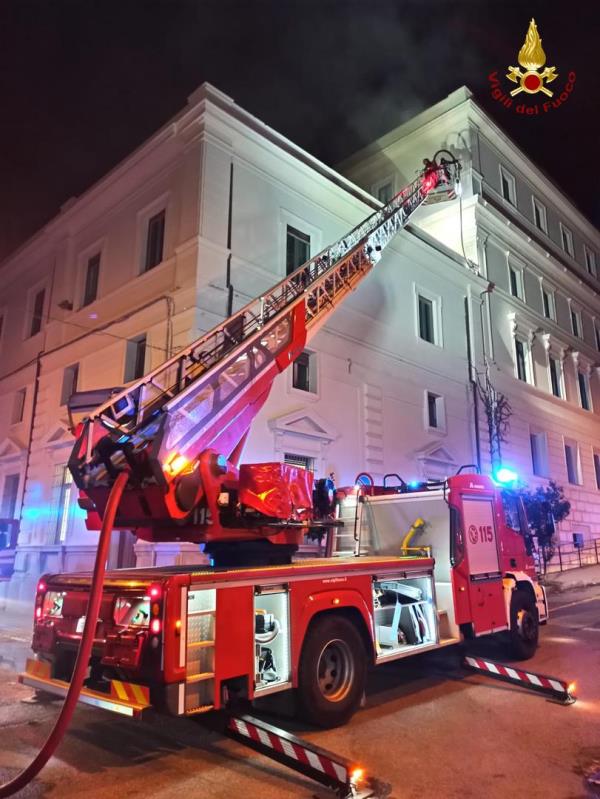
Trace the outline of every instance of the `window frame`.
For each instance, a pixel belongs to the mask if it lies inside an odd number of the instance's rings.
[[[509,292],[511,296],[525,303],[525,284],[524,275],[525,267],[515,263],[512,259],[508,258],[508,274]],[[517,293],[514,293],[512,275],[515,274],[515,286]]]
[[[499,164],[500,176],[500,195],[504,200],[514,207],[517,208],[516,183],[515,177],[501,164]],[[507,198],[504,193],[504,185],[503,180],[506,180],[509,195]]]
[[[518,335],[514,335],[514,370],[515,376],[519,381],[530,385],[534,385],[533,378],[533,370],[531,360],[531,348],[528,340],[522,336]],[[523,379],[519,374],[519,363],[517,343],[521,344],[523,347],[523,361],[525,372],[525,376]]]
[[[426,431],[437,434],[445,434],[447,430],[445,399],[444,395],[428,389],[424,389],[424,426]],[[435,409],[435,416],[436,424],[431,425],[430,400],[434,399]]]
[[[414,300],[415,335],[418,341],[428,345],[443,348],[442,311],[442,297],[416,284],[413,284]],[[430,304],[431,308],[432,342],[421,336],[421,326],[420,299],[424,300]]]
[[[295,466],[299,468],[303,468],[313,473],[313,476],[316,472],[317,458],[313,456],[290,452],[283,452],[283,463],[291,466]],[[297,461],[303,461],[306,465],[303,465]]]
[[[60,404],[61,408],[67,406],[70,396],[77,391],[78,383],[80,379],[80,363],[76,362],[63,368],[63,375],[61,385]],[[65,394],[67,371],[72,375],[70,392],[68,396]]]
[[[291,390],[298,392],[305,396],[308,395],[314,396],[318,395],[319,382],[318,367],[318,358],[317,354],[314,350],[304,349],[293,363],[291,370]],[[306,356],[308,376],[308,388],[302,388],[295,384],[297,372],[296,365],[303,356]]]
[[[595,449],[593,451],[593,461],[596,483],[596,488],[600,491],[600,451]]]
[[[589,376],[587,373],[580,368],[578,368],[576,372],[577,381],[577,390],[579,402],[579,406],[584,410],[589,412],[593,412],[592,397]],[[585,394],[585,405],[584,402],[584,398],[582,392],[582,381]]]
[[[312,249],[312,238],[310,233],[306,233],[293,225],[287,222],[285,230],[285,276],[288,277],[295,272],[298,268],[311,259],[313,250]],[[288,271],[288,247],[290,236],[300,242],[307,246],[308,252],[308,258],[295,265],[294,268]]]
[[[573,306],[571,302],[569,302],[570,317],[571,325],[571,331],[572,335],[579,339],[583,340],[583,322],[581,310]]]
[[[102,261],[102,252],[100,249],[85,259],[85,266],[83,270],[83,282],[80,308],[85,308],[97,301],[99,295],[100,273]],[[88,279],[90,272],[90,267],[93,261],[97,261],[97,272],[95,280],[95,289],[93,298],[88,299],[87,295],[88,283]]]
[[[140,379],[147,372],[148,352],[149,347],[148,340],[148,333],[146,332],[128,338],[126,342],[123,369],[123,379],[125,383],[130,383]],[[136,375],[137,370],[136,367],[138,363],[138,350],[137,348],[142,341],[144,342],[144,360],[143,369],[141,375]],[[135,356],[131,356],[132,360],[130,362],[130,345],[136,345],[136,351]],[[132,363],[132,373],[134,376],[128,377],[129,372],[128,367],[128,363]]]
[[[547,479],[550,475],[548,451],[548,435],[546,431],[530,427],[530,447],[532,470],[533,475]],[[538,459],[541,456],[542,463],[537,463],[537,470],[536,467],[536,456],[534,452],[534,438],[536,441],[541,438],[543,444],[541,448],[541,454],[538,450]]]
[[[40,281],[29,289],[27,295],[27,310],[24,321],[23,339],[28,340],[42,333],[44,328],[48,302],[48,282],[44,280]],[[34,334],[33,329],[33,322],[36,297],[43,291],[44,295],[40,317],[40,328]]]
[[[136,216],[136,255],[134,264],[137,264],[137,271],[134,276],[141,277],[152,272],[163,265],[167,259],[166,255],[168,238],[168,224],[170,217],[170,191],[166,191],[138,210]],[[165,220],[163,238],[163,246],[162,261],[149,269],[145,269],[147,242],[148,224],[150,220],[164,210]]]
[[[596,278],[597,276],[597,266],[596,251],[594,250],[585,243],[583,244],[584,256],[584,260],[587,272],[591,275]]]
[[[142,270],[143,274],[150,272],[164,262],[165,257],[166,224],[167,216],[166,207],[162,207],[146,217],[144,226],[145,230],[143,251]],[[151,226],[159,217],[161,221],[160,248],[160,259],[154,260],[149,258],[151,251],[150,247],[151,241]]]
[[[54,545],[64,545],[69,537],[74,516],[73,489],[75,485],[70,471],[67,464],[54,464],[53,487],[57,501],[53,540]],[[60,482],[57,482],[57,476],[60,474]]]
[[[385,206],[395,195],[395,175],[390,175],[374,183],[371,188],[371,194],[380,202]],[[390,187],[390,198],[384,201],[379,196],[379,192],[389,185]]]
[[[561,244],[562,250],[566,253],[572,258],[574,258],[574,240],[572,231],[565,225],[561,222],[559,222],[560,231],[561,239]],[[568,243],[568,247],[565,246],[565,239]]]
[[[25,417],[25,408],[27,400],[27,396],[28,390],[26,386],[14,391],[13,400],[11,411],[11,417],[10,426],[22,423]],[[17,397],[22,397],[22,399],[18,405]],[[15,412],[18,406],[19,412]]]
[[[550,352],[548,355],[548,373],[550,392],[555,398],[563,400],[566,398],[565,394],[564,373],[563,362],[561,358]],[[557,376],[559,395],[554,392],[552,377],[551,360],[558,365],[558,371]]]
[[[547,222],[547,207],[534,195],[532,195],[533,221],[535,227],[546,234],[548,233]],[[537,225],[536,216],[536,212],[538,212],[540,220],[542,224]]]
[[[567,480],[570,485],[583,485],[583,478],[581,468],[581,460],[579,444],[574,439],[563,438],[563,449],[565,461],[565,465],[567,474]],[[567,456],[567,448],[568,448],[574,451],[574,461],[573,465],[575,470],[575,480],[572,481],[569,466],[569,460]]]
[[[2,492],[0,495],[0,518],[16,519],[15,515],[19,504],[19,497],[22,481],[22,476],[20,471],[7,471],[2,476]],[[16,478],[16,489],[14,495],[8,495],[7,490],[9,483],[14,478]],[[6,507],[8,499],[14,499],[12,511],[12,516],[8,513],[9,509]],[[10,532],[8,537],[10,538]]]
[[[544,316],[545,318],[555,322],[557,321],[556,312],[556,305],[555,290],[542,284],[542,305]],[[549,313],[546,313],[546,296],[549,300],[548,307]]]

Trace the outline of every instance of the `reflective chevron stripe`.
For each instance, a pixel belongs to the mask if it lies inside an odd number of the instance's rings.
[[[551,677],[510,667],[503,664],[474,657],[468,656],[464,660],[464,665],[475,670],[488,673],[493,676],[501,677],[506,680],[539,690],[561,695],[563,697],[572,698],[572,683],[555,677]]]

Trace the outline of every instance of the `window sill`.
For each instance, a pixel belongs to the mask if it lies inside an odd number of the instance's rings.
[[[309,391],[290,386],[289,386],[288,390],[288,394],[299,398],[302,397],[306,401],[310,402],[314,402],[320,399],[319,393],[308,390]]]
[[[447,434],[447,429],[444,427],[434,427],[427,425],[425,429],[427,433],[434,435],[438,437],[445,437]]]

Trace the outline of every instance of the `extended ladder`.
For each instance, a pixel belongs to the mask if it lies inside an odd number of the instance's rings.
[[[172,455],[194,458],[210,445],[228,456],[239,443],[262,404],[276,374],[288,366],[301,352],[305,342],[378,261],[385,246],[407,223],[415,211],[436,188],[451,197],[459,176],[459,163],[455,162],[429,169],[347,234],[301,266],[266,293],[257,298],[167,361],[106,401],[86,418],[69,464],[79,488],[89,489],[95,485],[109,485],[125,458],[133,467],[138,453],[154,442],[151,455],[161,466],[152,470],[160,483],[160,470]],[[94,452],[98,442],[108,434],[112,442],[124,448],[112,458],[113,469]],[[249,408],[240,409],[250,386],[261,388],[261,379],[265,385],[262,394],[257,389]],[[230,421],[235,417],[239,423],[231,430]]]

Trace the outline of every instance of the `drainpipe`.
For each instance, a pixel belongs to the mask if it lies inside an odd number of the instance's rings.
[[[474,369],[472,356],[471,339],[471,324],[469,308],[469,298],[467,295],[464,299],[465,319],[467,350],[469,380],[473,399],[473,414],[475,438],[476,458],[476,462],[479,470],[481,473],[481,449],[479,419],[479,400],[476,381],[474,379]]]
[[[228,319],[233,313],[233,293],[234,289],[231,280],[231,262],[232,256],[231,252],[232,240],[232,211],[233,189],[233,161],[230,165],[229,192],[228,215],[227,238],[227,245],[228,251],[226,271],[227,304],[226,313]]]
[[[19,515],[19,539],[25,502],[25,491],[28,479],[32,447],[34,427],[35,423],[39,390],[43,351],[40,351],[36,358],[36,368],[32,403],[31,420],[26,457],[25,469],[24,472]]]

